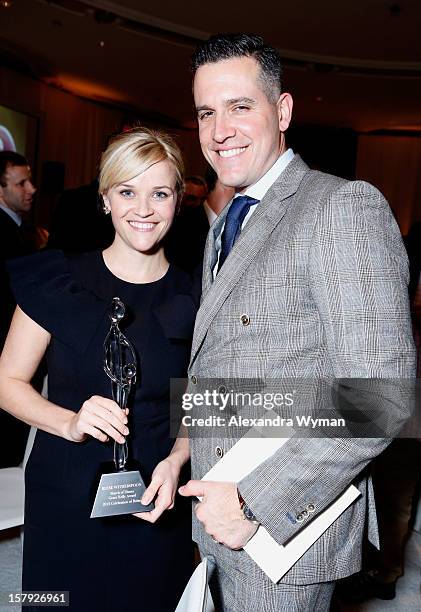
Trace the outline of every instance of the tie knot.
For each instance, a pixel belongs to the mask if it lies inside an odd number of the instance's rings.
[[[248,196],[236,196],[233,201],[226,216],[225,225],[221,241],[221,249],[218,270],[219,271],[241,232],[241,227],[248,212],[251,206],[258,203],[260,201]]]
[[[260,202],[256,199],[245,195],[243,196],[239,196],[235,197],[232,203],[227,215],[227,219],[230,218],[242,216],[243,211],[246,211],[245,217],[247,213],[251,206]]]
[[[235,229],[235,239],[237,238],[239,233],[241,230],[241,226],[244,220],[248,213],[251,206],[258,203],[260,201],[248,196],[238,196],[234,198],[234,199],[227,214],[226,221],[226,227]]]

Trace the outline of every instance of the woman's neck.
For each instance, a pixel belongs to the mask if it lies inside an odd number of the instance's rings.
[[[103,256],[105,264],[110,271],[117,277],[125,281],[139,284],[153,282],[163,277],[168,270],[169,264],[165,256],[163,246],[153,253],[143,253],[129,248],[114,241],[112,245],[103,251]]]

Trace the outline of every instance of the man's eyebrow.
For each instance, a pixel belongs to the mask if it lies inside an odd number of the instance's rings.
[[[248,97],[237,97],[239,98],[234,98],[225,100],[224,103],[225,106],[231,106],[237,104],[243,104],[254,105],[256,104],[256,100]],[[206,105],[196,107],[196,112],[200,112],[204,110],[213,110],[210,106]]]
[[[211,110],[211,108],[209,106],[205,105],[201,106],[196,107],[196,112],[200,112],[204,110]]]
[[[248,97],[238,97],[240,98],[235,98],[227,100],[226,99],[225,105],[228,106],[238,104],[247,104],[252,105],[256,104],[256,100]]]

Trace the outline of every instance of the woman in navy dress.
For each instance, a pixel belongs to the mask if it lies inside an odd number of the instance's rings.
[[[0,406],[38,430],[26,471],[26,498],[23,578],[23,590],[69,591],[70,609],[80,612],[172,612],[193,569],[189,503],[175,495],[180,474],[188,459],[187,440],[171,440],[169,433],[170,378],[185,377],[198,298],[190,276],[168,264],[161,244],[171,225],[182,192],[183,174],[181,155],[173,140],[161,133],[137,128],[114,137],[101,159],[100,188],[105,212],[111,215],[116,234],[110,248],[69,258],[59,251],[44,252],[12,263],[11,277],[18,304],[0,363]],[[90,519],[90,514],[100,474],[113,458],[113,441],[122,442],[128,433],[129,453],[149,485],[144,498],[154,500],[155,510],[137,515]],[[102,367],[104,339],[110,326],[108,313],[111,301],[116,295],[125,303],[127,315],[120,327],[137,352],[138,375],[128,412],[122,411],[110,397],[110,382]],[[48,400],[40,396],[28,383],[45,353],[47,357],[49,381]]]

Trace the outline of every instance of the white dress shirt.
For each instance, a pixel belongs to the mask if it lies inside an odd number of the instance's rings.
[[[210,227],[218,216],[214,211],[209,205],[206,199],[203,203],[203,207],[207,217],[209,224]]]
[[[22,223],[22,219],[17,213],[1,203],[0,204],[0,208],[20,227]]]
[[[269,170],[254,184],[248,187],[243,194],[235,193],[234,198],[241,195],[245,195],[260,200],[257,203],[252,205],[241,226],[242,230],[249,220],[259,203],[273,184],[278,178],[292,160],[294,156],[293,150],[289,148],[280,156]],[[213,278],[215,279],[218,268],[221,248],[221,240],[225,225],[224,224],[215,242],[215,247],[218,256],[217,261],[213,269]]]

